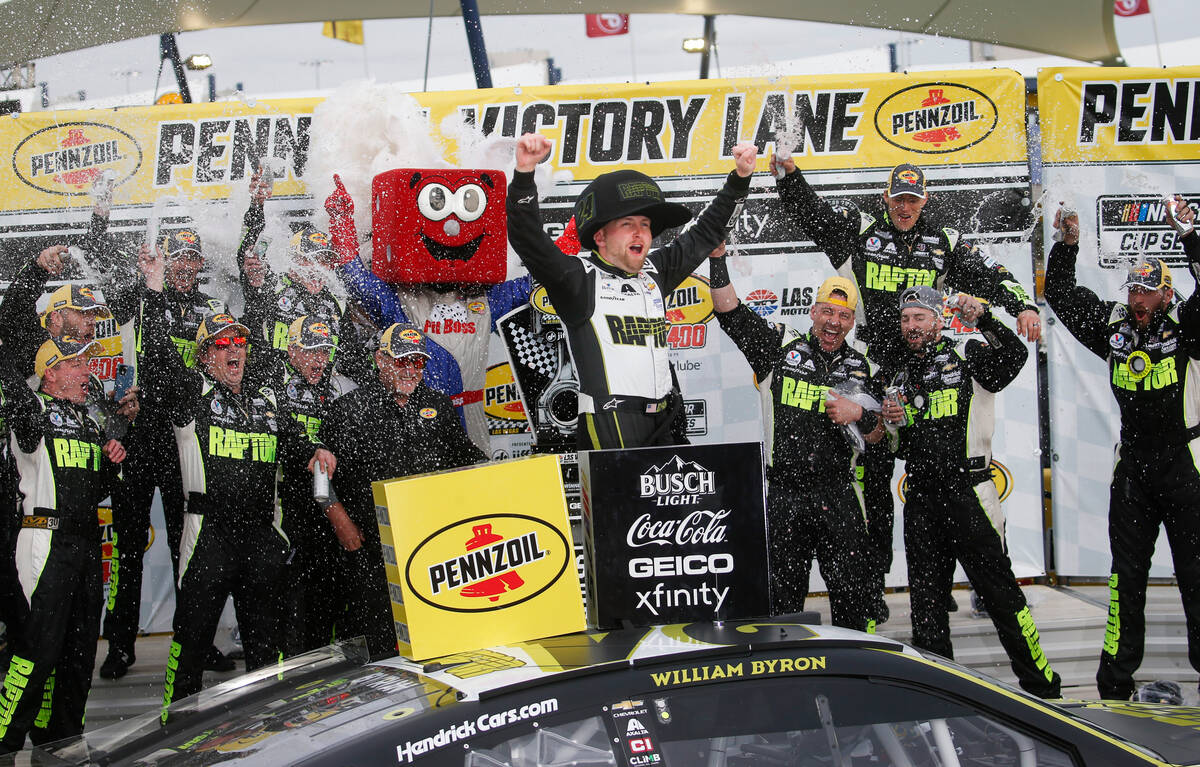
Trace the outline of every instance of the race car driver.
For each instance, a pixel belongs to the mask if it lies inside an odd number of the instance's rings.
[[[960,307],[965,320],[976,325],[987,343],[972,339],[960,350],[952,336],[942,336],[944,297],[936,288],[921,285],[904,289],[900,296],[900,334],[909,351],[884,375],[900,389],[903,405],[890,398],[884,399],[883,418],[900,427],[901,449],[907,460],[908,488],[904,508],[904,528],[914,645],[953,659],[947,604],[956,560],[960,561],[972,585],[981,596],[1022,688],[1043,698],[1059,698],[1061,680],[1044,655],[1026,600],[1014,577],[1001,534],[993,527],[988,509],[1000,504],[990,467],[995,395],[1015,378],[1029,355],[1020,338],[973,299]]]
[[[747,195],[756,157],[755,146],[741,142],[732,149],[736,168],[693,226],[665,247],[651,251],[652,238],[691,219],[691,212],[681,204],[666,201],[658,184],[639,171],[623,170],[599,175],[580,194],[573,211],[580,243],[590,251],[584,259],[563,254],[543,229],[532,171],[553,145],[544,135],[529,133],[518,139],[515,170],[507,199],[509,241],[535,279],[547,288],[548,296],[564,326],[580,384],[578,444],[581,449],[624,448],[675,443],[672,425],[683,401],[673,384],[668,359],[665,299],[726,237],[726,225]]]
[[[14,638],[0,705],[0,754],[20,750],[31,727],[35,742],[48,742],[81,733],[95,660],[102,597],[99,526],[95,509],[118,481],[118,465],[126,456],[121,442],[105,439],[99,425],[87,414],[88,358],[96,343],[65,337],[46,340],[36,352],[35,371],[41,380],[39,393],[32,392],[19,373],[20,361],[12,356],[17,348],[0,344],[0,373],[4,386],[3,415],[11,430],[23,497],[21,528],[16,540],[15,565],[28,610]]]
[[[375,358],[379,378],[335,400],[322,421],[319,438],[341,457],[339,474],[331,480],[339,500],[325,510],[339,542],[349,554],[349,576],[341,596],[349,605],[342,636],[365,635],[372,660],[396,655],[396,641],[371,482],[479,463],[488,459],[468,437],[447,396],[426,386],[421,379],[428,359],[424,336],[413,325],[396,323],[380,333]]]
[[[1149,567],[1160,527],[1165,526],[1186,616],[1189,662],[1200,671],[1200,563],[1196,543],[1200,538],[1200,520],[1195,512],[1200,501],[1200,472],[1193,458],[1200,445],[1200,414],[1194,388],[1200,371],[1200,290],[1181,303],[1174,292],[1171,271],[1162,259],[1145,259],[1131,269],[1125,282],[1126,302],[1103,301],[1087,288],[1076,284],[1075,267],[1079,249],[1079,222],[1076,214],[1063,218],[1060,210],[1055,219],[1058,240],[1047,259],[1045,298],[1062,323],[1082,345],[1107,363],[1111,388],[1120,412],[1120,436],[1110,488],[1108,527],[1112,560],[1109,615],[1097,676],[1098,691],[1104,699],[1128,700],[1135,689],[1133,676],[1143,660],[1145,627],[1144,614]],[[1200,240],[1193,227],[1194,212],[1180,198],[1178,218],[1173,218],[1191,265],[1200,265]]]
[[[860,347],[878,364],[887,367],[889,356],[904,353],[894,334],[899,315],[896,299],[899,291],[918,284],[959,290],[1001,306],[1017,319],[1017,332],[1034,342],[1040,337],[1041,327],[1034,301],[1007,269],[983,256],[979,248],[964,241],[959,231],[935,222],[925,209],[931,198],[922,169],[907,163],[894,167],[881,198],[883,207],[872,212],[836,209],[810,186],[791,158],[771,157],[771,170],[781,169],[787,174],[776,183],[783,210],[825,254],[836,271],[854,282],[860,293],[856,334]],[[882,597],[885,576],[892,564],[893,501],[890,489],[895,456],[881,445],[868,451],[862,464],[862,487],[868,519],[868,531],[876,552],[875,615],[882,620],[887,616]]]
[[[308,471],[318,464],[331,476],[337,463],[331,453],[312,441],[300,424],[280,411],[274,392],[265,386],[256,390],[244,387],[249,330],[226,313],[208,315],[201,319],[194,341],[200,370],[188,369],[169,341],[164,285],[164,258],[147,254],[142,259],[147,289],[143,341],[148,363],[162,371],[153,385],[164,387],[155,392],[174,428],[186,500],[173,640],[169,651],[161,719],[166,723],[170,703],[200,690],[205,654],[211,646],[221,611],[231,592],[245,650],[247,671],[278,659],[277,610],[280,569],[290,545],[281,528],[277,506],[276,477],[281,462],[310,455]]]
[[[832,624],[858,630],[874,630],[865,601],[870,570],[863,510],[854,491],[852,462],[855,452],[841,430],[853,424],[866,441],[878,442],[885,432],[881,417],[849,397],[857,389],[882,399],[882,388],[865,356],[844,341],[852,329],[858,295],[853,283],[843,277],[831,277],[820,285],[811,311],[812,327],[806,334],[767,321],[740,302],[730,281],[721,246],[710,258],[710,283],[717,320],[748,360],[763,398],[768,485],[767,510],[772,615],[803,612],[814,555],[829,587]]]

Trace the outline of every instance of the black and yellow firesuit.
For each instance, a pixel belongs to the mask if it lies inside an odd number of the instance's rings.
[[[167,336],[166,305],[162,294],[146,291],[143,341],[147,362],[162,373],[155,381],[171,381],[170,387],[157,393],[172,424],[186,500],[180,554],[180,571],[173,640],[168,657],[162,716],[166,721],[168,704],[200,690],[205,655],[211,646],[223,605],[231,593],[243,643],[248,671],[278,659],[277,614],[280,569],[290,547],[282,530],[275,481],[282,461],[312,457],[316,446],[299,423],[282,411],[272,389],[245,387],[238,393],[197,370],[186,368]]]
[[[1019,336],[985,311],[976,324],[987,343],[972,339],[961,350],[950,336],[943,336],[918,351],[907,350],[885,374],[889,381],[902,387],[907,421],[901,429],[901,449],[907,460],[907,495],[904,506],[904,528],[914,645],[953,658],[947,607],[956,559],[961,563],[974,589],[980,594],[1022,688],[1045,699],[1059,697],[1060,680],[1043,653],[1029,608],[1014,576],[1002,537],[989,520],[1000,503],[990,471],[995,395],[1017,376],[1029,354]]]
[[[1100,300],[1091,290],[1076,284],[1075,269],[1078,245],[1055,243],[1047,260],[1045,298],[1062,323],[1083,346],[1108,364],[1110,387],[1120,410],[1120,437],[1110,489],[1109,536],[1112,557],[1109,616],[1096,682],[1102,698],[1128,700],[1134,689],[1133,675],[1143,660],[1145,626],[1144,611],[1150,563],[1160,528],[1165,525],[1186,618],[1189,662],[1200,671],[1200,525],[1200,472],[1196,460],[1200,446],[1200,400],[1196,388],[1200,383],[1200,290],[1183,302],[1177,300],[1151,317],[1147,328],[1138,328],[1126,303]],[[1181,239],[1192,264],[1200,263],[1200,237],[1193,231]]]
[[[0,707],[0,751],[20,750],[30,729],[36,743],[47,742],[81,733],[94,666],[102,598],[101,537],[96,508],[118,482],[118,469],[101,452],[106,441],[98,424],[90,417],[86,406],[32,391],[18,373],[20,364],[7,345],[0,347],[0,370],[5,392],[3,414],[9,426],[23,495],[21,525],[15,544],[15,569],[28,611],[11,637],[11,652]]]
[[[903,232],[893,225],[885,208],[868,210],[837,209],[820,196],[796,169],[776,183],[784,214],[821,248],[838,274],[854,281],[860,296],[857,312],[856,339],[875,363],[887,367],[889,355],[902,352],[894,333],[899,321],[898,296],[906,287],[921,285],[959,290],[1001,306],[1014,317],[1026,310],[1038,310],[1028,293],[1005,267],[984,256],[978,247],[967,243],[957,229],[937,223],[928,212],[922,212],[912,228]],[[869,448],[858,468],[868,520],[868,533],[876,554],[876,588],[880,590],[892,560],[893,502],[891,488],[895,457],[882,442]]]
[[[866,357],[844,342],[838,350],[825,352],[811,332],[801,335],[785,326],[770,323],[741,303],[733,310],[716,315],[722,328],[738,346],[750,364],[764,399],[764,418],[768,423],[766,448],[769,486],[767,502],[772,615],[803,611],[814,556],[829,587],[833,624],[859,630],[868,629],[866,568],[867,542],[863,510],[853,489],[852,448],[824,411],[828,390],[846,381],[858,381],[878,399],[882,394]],[[873,430],[879,421],[877,413],[864,413],[866,432]]]

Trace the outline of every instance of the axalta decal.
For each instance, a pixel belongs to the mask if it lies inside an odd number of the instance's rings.
[[[13,153],[13,170],[22,182],[40,191],[67,196],[88,195],[93,182],[103,173],[110,170],[115,174],[115,183],[120,184],[132,178],[140,169],[143,158],[141,148],[132,135],[112,126],[93,122],[74,122],[47,127],[30,134],[18,144]]]
[[[573,548],[560,531],[543,521],[530,516],[514,514],[480,515],[437,530],[416,546],[405,565],[404,574],[409,590],[423,602],[435,608],[455,612],[482,612],[498,610],[520,604],[543,593],[562,577],[573,558]]]
[[[396,747],[397,758],[400,764],[410,764],[423,755],[450,744],[461,742],[482,733],[557,712],[560,705],[555,697],[541,701],[494,713],[484,713],[473,719],[466,719],[459,723],[442,728],[434,735],[417,740],[410,740]]]
[[[708,280],[691,274],[666,297],[666,318],[670,326],[668,332],[668,344],[671,349],[700,348],[706,346],[707,334],[707,322],[712,318],[714,309]]]
[[[990,464],[991,479],[996,488],[999,500],[1003,502],[1012,492],[1014,484],[1013,476],[1008,467],[993,459]],[[906,472],[901,478],[897,487],[899,500],[902,504],[906,502],[907,485],[908,477]]]
[[[538,286],[532,293],[530,297],[530,304],[535,310],[544,315],[557,319],[558,315],[550,301],[545,286]]]
[[[773,675],[801,673],[826,669],[826,656],[796,656],[798,657],[719,663],[695,666],[661,672],[651,672],[650,678],[655,687],[666,687],[693,684],[732,678],[769,676]]]
[[[902,149],[929,154],[941,154],[963,150],[984,140],[994,131],[998,121],[998,111],[993,101],[982,92],[968,86],[945,82],[915,84],[896,92],[882,102],[875,113],[875,127],[880,136],[889,143]]]
[[[484,387],[484,412],[490,419],[496,419],[496,423],[489,423],[491,435],[524,433],[527,429],[527,421],[525,411],[510,364],[506,362],[489,367],[486,372]]]

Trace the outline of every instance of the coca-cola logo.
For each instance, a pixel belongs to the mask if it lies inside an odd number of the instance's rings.
[[[723,522],[730,514],[730,510],[694,510],[682,518],[670,519],[657,518],[646,512],[637,517],[627,530],[626,541],[631,548],[638,548],[650,545],[670,546],[679,545],[719,544],[727,541],[727,525]]]

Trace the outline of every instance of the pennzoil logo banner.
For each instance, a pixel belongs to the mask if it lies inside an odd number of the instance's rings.
[[[725,174],[731,165],[733,145],[742,139],[756,142],[762,154],[758,169],[764,171],[778,135],[787,135],[805,169],[888,167],[912,159],[927,164],[1025,161],[1024,82],[1015,71],[993,70],[911,74],[842,75],[605,86],[605,98],[596,98],[593,86],[482,90],[413,94],[436,127],[449,117],[475,124],[486,134],[516,136],[529,131],[542,131],[555,142],[551,162],[583,181],[619,166],[639,166],[653,175]],[[148,205],[164,193],[219,200],[246,183],[256,157],[278,157],[275,195],[282,197],[308,194],[303,179],[313,139],[311,128],[316,99],[273,100],[145,107],[117,111],[88,110],[21,114],[0,124],[0,146],[11,161],[0,165],[0,181],[9,192],[0,211],[89,207],[88,190],[100,173],[113,172],[117,205]],[[454,163],[454,137],[440,136],[452,151],[446,159]]]
[[[1196,162],[1200,157],[1200,67],[1146,68],[1051,68],[1039,70],[1038,97],[1044,161],[1048,163],[1162,161]]]

